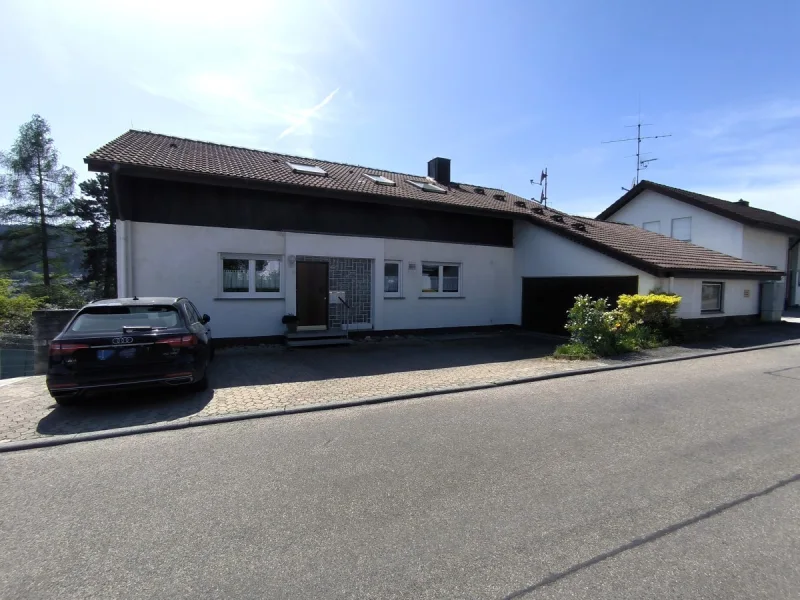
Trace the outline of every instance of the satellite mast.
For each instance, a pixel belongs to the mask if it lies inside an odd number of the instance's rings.
[[[606,141],[600,142],[604,144],[623,142],[636,141],[637,145],[637,150],[635,155],[630,155],[636,157],[636,174],[633,185],[638,184],[640,180],[640,171],[646,169],[654,161],[659,159],[656,158],[642,159],[641,145],[643,140],[663,138],[672,136],[672,134],[662,134],[650,136],[642,136],[642,127],[650,126],[653,124],[642,123],[640,117],[636,125],[630,125],[625,127],[637,127],[637,133],[635,137]]]
[[[531,179],[530,182],[533,185],[539,185],[542,189],[539,202],[546,207],[548,198],[547,193],[547,181],[548,177],[547,168],[545,167],[542,171],[538,183],[535,179]]]

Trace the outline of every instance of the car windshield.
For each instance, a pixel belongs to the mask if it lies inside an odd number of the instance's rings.
[[[124,328],[145,328],[156,329],[174,327],[180,323],[177,310],[171,306],[98,306],[88,308],[78,316],[72,324],[69,331],[77,333],[122,332]]]

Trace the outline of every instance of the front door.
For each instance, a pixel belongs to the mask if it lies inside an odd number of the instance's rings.
[[[296,266],[296,297],[298,324],[298,328],[317,329],[327,329],[329,300],[328,277],[328,264],[324,262],[311,262],[297,261]]]

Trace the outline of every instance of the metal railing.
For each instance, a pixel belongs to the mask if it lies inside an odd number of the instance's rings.
[[[32,336],[5,334],[0,337],[0,379],[6,379],[26,376],[30,376],[34,374],[34,345]]]
[[[350,315],[351,306],[340,296],[337,296],[338,300],[344,307],[344,315],[342,323],[343,327],[341,328],[345,329],[346,335],[346,339],[349,339]]]

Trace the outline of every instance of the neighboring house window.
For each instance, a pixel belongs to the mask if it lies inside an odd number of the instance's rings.
[[[671,237],[684,241],[691,241],[691,217],[687,217],[683,218],[678,218],[672,219],[672,226]]]
[[[723,298],[724,284],[720,282],[702,282],[701,312],[721,312],[723,307],[722,300]]]
[[[221,277],[221,291],[223,296],[238,297],[260,297],[264,298],[277,297],[282,297],[282,280],[281,257],[273,256],[229,255],[220,255]]]
[[[643,228],[646,230],[657,233],[660,233],[660,221],[652,221],[643,223]]]
[[[401,294],[401,261],[386,261],[384,264],[384,296],[389,297],[399,297]]]
[[[422,291],[424,295],[432,295],[451,296],[458,295],[461,290],[461,266],[457,264],[429,263],[422,263]]]

